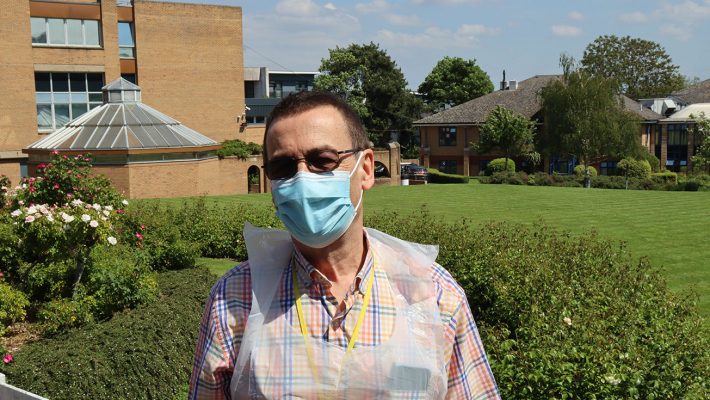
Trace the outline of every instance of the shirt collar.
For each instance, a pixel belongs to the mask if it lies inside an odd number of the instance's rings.
[[[297,273],[299,278],[307,288],[315,284],[319,284],[324,288],[330,288],[333,284],[325,275],[314,267],[295,246],[294,249],[294,259],[297,266]],[[367,250],[366,256],[363,264],[355,278],[354,285],[361,294],[365,294],[366,288],[366,278],[374,266],[370,242],[366,231],[363,229],[363,233]]]

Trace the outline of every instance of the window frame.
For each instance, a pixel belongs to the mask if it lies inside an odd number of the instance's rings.
[[[440,126],[438,130],[439,135],[438,140],[439,147],[457,147],[457,135],[458,131],[456,126]],[[444,135],[448,134],[453,134],[453,140],[446,140],[444,136]]]
[[[103,100],[92,100],[90,95],[102,95],[102,91],[90,90],[89,83],[89,74],[101,75],[102,82],[106,82],[103,73],[93,72],[53,72],[35,71],[35,83],[37,80],[37,74],[49,74],[49,91],[37,91],[35,86],[35,100],[37,116],[37,128],[39,133],[49,133],[61,128],[67,124],[58,125],[57,120],[57,106],[67,106],[69,111],[69,118],[68,122],[103,104]],[[39,126],[39,106],[49,106],[49,110],[51,117],[51,127]],[[67,81],[67,92],[54,91],[55,82],[54,75],[66,75]],[[84,91],[72,90],[72,74],[79,74],[84,76]],[[74,105],[86,105],[86,111],[74,116]],[[55,98],[58,93],[61,96],[66,95],[67,102],[57,101]],[[73,101],[74,97],[78,95],[85,95],[85,101]],[[48,100],[39,101],[40,96],[48,96]]]
[[[101,27],[101,23],[99,20],[89,19],[67,18],[35,17],[30,17],[31,21],[31,29],[32,27],[32,20],[44,20],[44,28],[45,42],[34,42],[34,32],[31,31],[31,46],[36,47],[63,48],[101,49],[103,48]],[[68,21],[81,21],[81,30],[82,44],[69,44],[69,25]],[[52,36],[50,32],[49,25],[50,20],[62,21],[63,33],[63,43],[52,43]],[[92,21],[96,22],[98,44],[87,44],[87,40],[86,21]]]

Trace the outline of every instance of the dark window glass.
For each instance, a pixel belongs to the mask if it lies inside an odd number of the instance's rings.
[[[76,92],[80,91],[82,92],[86,91],[86,74],[80,73],[71,73],[70,78],[71,92]]]
[[[69,90],[68,74],[64,73],[52,73],[52,81],[53,87],[52,85],[53,92],[68,92]]]
[[[255,91],[254,86],[255,82],[249,81],[245,81],[245,98],[254,98],[255,94]]]
[[[456,146],[456,127],[439,127],[439,146]]]
[[[36,72],[35,75],[35,86],[36,92],[51,92],[50,79],[50,73]]]
[[[99,73],[88,73],[87,75],[86,73],[88,84],[88,91],[92,92],[93,91],[100,91],[104,84],[103,78],[103,74]]]
[[[456,174],[457,172],[457,162],[454,160],[443,160],[439,162],[439,167],[438,169],[442,172],[452,174]]]
[[[137,84],[137,79],[136,74],[121,74],[121,76],[124,80],[125,79],[134,84]]]

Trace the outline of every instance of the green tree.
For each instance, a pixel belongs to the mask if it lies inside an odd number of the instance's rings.
[[[698,144],[698,147],[696,153],[692,158],[693,166],[696,171],[707,170],[710,166],[710,120],[706,117],[705,113],[702,113],[698,116],[690,115],[696,122],[693,128],[694,141]]]
[[[494,87],[488,74],[477,65],[475,60],[468,60],[458,57],[445,57],[440,60],[417,90],[424,95],[426,101],[437,110],[446,104],[454,106],[492,92]]]
[[[377,145],[383,145],[389,140],[390,132],[398,132],[402,141],[411,141],[412,131],[412,122],[419,117],[422,108],[421,101],[415,98],[413,94],[406,90],[407,83],[401,70],[385,51],[376,44],[353,44],[343,48],[338,47],[329,50],[329,57],[322,60],[319,71],[324,73],[315,78],[315,88],[340,94],[358,114],[366,128],[371,141]]]
[[[499,105],[489,114],[484,125],[481,129],[479,143],[471,144],[472,148],[479,153],[487,153],[493,150],[498,150],[505,156],[505,169],[508,170],[508,160],[513,157],[522,156],[529,158],[533,163],[537,164],[540,158],[538,153],[534,149],[535,124],[527,118],[516,114],[506,108]]]
[[[607,159],[639,155],[641,150],[638,134],[639,130],[639,120],[633,113],[626,111],[615,82],[598,75],[592,75],[587,70],[579,68],[572,57],[562,55],[560,62],[564,72],[562,79],[553,81],[541,91],[546,129],[540,144],[547,154],[572,155],[582,162],[586,172],[590,164]],[[585,178],[586,187],[590,186],[589,172]]]
[[[612,35],[603,35],[596,39],[586,47],[581,63],[591,74],[614,79],[622,90],[627,96],[635,99],[665,96],[676,90],[682,89],[685,84],[684,78],[678,71],[678,66],[674,65],[671,58],[662,46],[655,42],[629,36],[619,37]]]

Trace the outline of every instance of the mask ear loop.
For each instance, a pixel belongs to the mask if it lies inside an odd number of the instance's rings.
[[[349,180],[353,176],[359,165],[361,160],[362,160],[364,154],[365,153],[361,150],[355,165],[354,169],[350,172],[349,176]],[[365,192],[361,189],[360,197],[357,203],[353,208],[357,211],[361,204],[363,197],[363,193]]]

